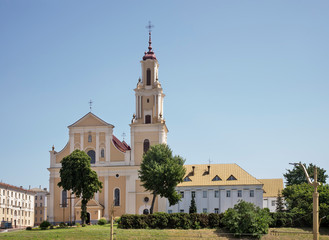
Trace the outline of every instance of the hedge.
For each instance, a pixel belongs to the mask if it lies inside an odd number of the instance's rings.
[[[213,228],[217,228],[222,227],[220,221],[223,215],[224,214],[218,214],[212,213],[208,214],[200,213],[202,214],[195,213],[191,214],[185,213],[171,213],[171,214],[159,212],[160,213],[156,213],[147,215],[142,215],[126,214],[121,217],[118,227],[126,229],[141,229],[145,228],[156,229],[163,229],[167,228],[172,229],[186,229]]]

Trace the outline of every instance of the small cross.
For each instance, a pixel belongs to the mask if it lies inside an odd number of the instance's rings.
[[[122,134],[123,142],[124,140],[126,135],[124,131]]]
[[[210,158],[209,157],[209,159],[208,161],[210,166],[211,162]]]
[[[151,22],[150,20],[148,26],[145,27],[150,30],[148,31],[151,32],[152,30],[153,27],[154,29],[154,25],[151,24]]]
[[[93,104],[92,100],[89,101],[90,109],[90,113],[92,110],[92,102]]]

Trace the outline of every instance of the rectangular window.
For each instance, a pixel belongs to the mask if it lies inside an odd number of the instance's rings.
[[[195,197],[195,191],[192,191],[191,193],[192,197]]]
[[[37,207],[37,203],[35,203],[35,207]]]
[[[214,211],[214,213],[218,214],[219,212],[219,208],[215,208]]]
[[[40,214],[42,214],[42,210],[40,210]]]
[[[214,191],[214,196],[215,198],[219,198],[219,191]]]
[[[180,213],[184,213],[184,209],[180,209]]]
[[[180,192],[181,198],[184,198],[184,191],[182,191]]]
[[[40,207],[42,207],[42,203],[40,203]]]
[[[35,196],[35,200],[37,200],[37,196]]]
[[[250,190],[250,197],[254,197],[254,190]]]
[[[203,213],[207,213],[207,208],[203,208]]]
[[[168,210],[168,214],[171,214],[172,212],[172,210]]]
[[[40,196],[40,200],[42,200],[42,196]]]
[[[37,217],[35,217],[35,222],[37,222]]]
[[[274,200],[271,201],[272,206],[275,206],[276,205],[276,201]]]
[[[238,197],[242,197],[242,190],[238,190],[237,195]]]
[[[231,191],[229,190],[227,190],[226,193],[226,197],[230,197],[231,193],[230,195]]]
[[[37,210],[35,210],[35,214],[37,214]]]
[[[42,217],[40,217],[40,222],[42,222]]]
[[[203,191],[203,198],[207,198],[207,191]]]

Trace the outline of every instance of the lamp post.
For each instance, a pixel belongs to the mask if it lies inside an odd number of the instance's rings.
[[[300,162],[298,163],[290,163],[291,165],[303,167],[302,168],[306,176],[307,181],[310,185],[314,187],[313,200],[313,240],[319,240],[319,194],[317,191],[317,189],[320,184],[317,180],[317,168],[318,167],[314,166],[314,181],[312,182],[304,165]]]

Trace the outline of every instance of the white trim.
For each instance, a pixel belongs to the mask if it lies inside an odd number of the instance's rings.
[[[104,216],[107,220],[109,219],[108,206],[108,186],[109,188],[108,183],[108,176],[105,176],[104,179],[104,190],[105,188],[104,195]]]
[[[95,152],[96,152],[95,156],[96,160],[95,158],[95,163],[98,163],[99,161],[99,132],[96,132],[96,148]]]

